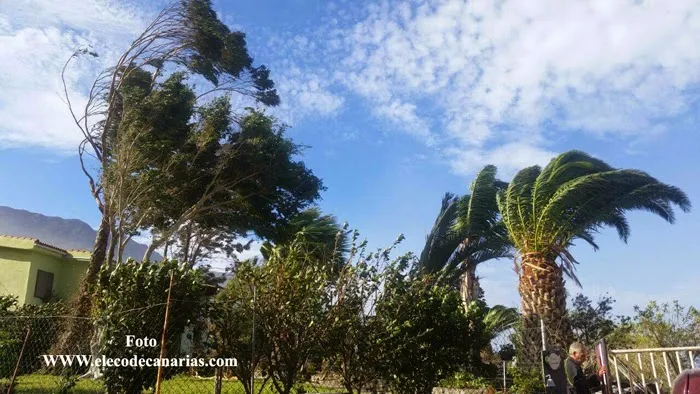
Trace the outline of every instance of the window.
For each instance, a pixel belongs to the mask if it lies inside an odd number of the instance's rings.
[[[53,286],[54,274],[46,271],[38,270],[37,275],[34,296],[42,300],[46,301],[51,297],[52,293]]]

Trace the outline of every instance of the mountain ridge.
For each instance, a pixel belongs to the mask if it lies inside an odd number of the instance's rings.
[[[81,219],[68,219],[56,216],[49,216],[38,213],[6,206],[0,206],[0,235],[29,237],[62,249],[75,249],[92,251],[97,231]],[[124,254],[125,258],[132,258],[140,261],[148,247],[132,240],[127,244]],[[154,253],[153,260],[160,260],[161,256]]]

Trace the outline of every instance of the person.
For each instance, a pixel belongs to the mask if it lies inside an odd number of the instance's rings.
[[[588,351],[585,345],[580,342],[573,342],[569,348],[569,356],[565,362],[565,372],[567,380],[567,385],[568,393],[573,394],[590,394],[590,389],[599,387],[602,378],[606,371],[605,368],[599,368],[597,374],[588,376],[584,375],[581,365],[588,358]]]

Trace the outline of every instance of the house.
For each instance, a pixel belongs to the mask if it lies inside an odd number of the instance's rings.
[[[66,250],[44,243],[37,239],[4,235],[0,235],[0,295],[17,295],[19,304],[40,304],[54,297],[67,301],[78,290],[81,277],[85,274],[90,260],[90,252],[81,250]]]

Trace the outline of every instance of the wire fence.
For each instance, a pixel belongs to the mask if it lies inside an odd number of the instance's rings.
[[[208,393],[249,394],[250,390],[236,374],[235,369],[241,361],[227,357],[231,354],[218,349],[207,328],[192,323],[180,330],[176,327],[166,328],[167,335],[162,339],[163,322],[156,323],[160,317],[156,311],[164,309],[162,304],[129,311],[129,320],[144,319],[136,331],[131,324],[123,335],[101,329],[102,320],[67,316],[0,316],[0,393],[23,393],[156,393],[159,371],[157,364],[162,364],[159,392],[163,394],[172,393]],[[290,394],[330,394],[347,392],[337,374],[321,371],[322,365],[301,372]],[[435,388],[435,394],[482,394],[512,391],[511,363],[503,363],[493,358],[492,362],[497,372],[494,377],[480,380],[480,387]],[[71,348],[67,355],[59,346],[62,330],[79,320],[92,326],[91,337]],[[253,377],[253,394],[265,394],[282,392],[265,373],[266,365],[259,365]],[[389,392],[381,384],[367,392]],[[181,312],[176,306],[170,312],[174,320]]]
[[[83,319],[69,316],[0,316],[0,393],[20,393],[151,393],[157,390],[161,393],[246,393],[245,384],[233,373],[240,361],[231,357],[222,357],[212,345],[206,341],[206,335],[194,325],[187,326],[182,330],[169,330],[164,338],[158,337],[163,326],[142,326],[138,331],[129,326],[130,334],[115,336],[100,329],[100,319],[90,320],[93,335],[90,339],[76,345],[66,354],[58,346],[62,328]],[[345,391],[339,381],[330,379],[325,381],[313,376],[301,376],[290,392],[295,393],[340,393]],[[258,371],[253,378],[253,393],[259,394],[278,392],[270,378]],[[130,312],[144,318],[154,314],[153,307]],[[176,308],[170,312],[175,318],[179,312]],[[157,389],[159,373],[161,384]]]

